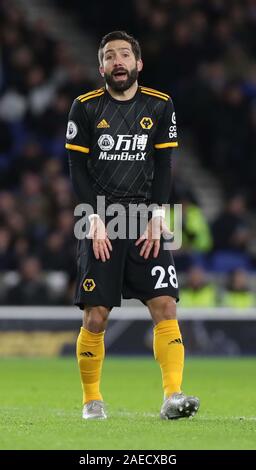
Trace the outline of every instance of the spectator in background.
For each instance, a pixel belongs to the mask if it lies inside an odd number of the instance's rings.
[[[56,87],[53,80],[47,80],[45,75],[45,71],[43,67],[39,65],[37,65],[30,68],[25,78],[26,82],[26,86],[28,91],[28,101],[30,112],[35,116],[42,114],[47,108],[51,103],[54,98],[56,90]]]
[[[43,113],[37,116],[32,113],[29,117],[29,124],[38,135],[50,141],[52,139],[59,138],[63,139],[63,135],[65,135],[66,127],[66,117],[70,107],[71,101],[70,97],[67,93],[65,87],[64,89],[59,90],[57,94]]]
[[[5,191],[1,191],[0,194],[0,218],[4,218],[13,212],[17,209],[17,206],[15,197],[11,192]]]
[[[63,209],[73,209],[73,200],[71,190],[70,183],[67,178],[61,175],[57,175],[49,184],[48,187],[50,191],[55,211],[55,214],[60,212],[62,208]]]
[[[44,193],[40,176],[33,173],[27,173],[29,172],[23,174],[22,179],[22,185],[20,195],[20,208],[23,212],[26,218],[27,226],[29,232],[31,236],[38,240],[42,239],[47,232],[48,224],[48,216],[49,210],[48,203],[47,194]]]
[[[215,158],[215,168],[220,176],[225,182],[227,188],[234,188],[241,183],[241,178],[246,170],[245,159],[245,151],[249,135],[249,108],[248,103],[241,86],[240,81],[233,80],[228,82],[224,88],[221,98],[221,102],[218,107],[218,114],[212,132],[212,142],[213,162]]]
[[[208,223],[204,215],[202,209],[192,200],[188,192],[182,197],[181,201],[183,213],[183,245],[185,249],[187,248],[192,251],[202,253],[206,253],[210,251],[212,246],[212,242],[210,230]]]
[[[89,79],[84,66],[76,62],[72,62],[68,67],[67,77],[65,82],[65,86],[66,92],[69,96],[72,101],[75,97],[85,93],[90,90],[94,88],[94,84]]]
[[[190,266],[196,260],[204,263],[205,257],[210,251],[212,247],[212,241],[210,229],[207,221],[203,213],[201,208],[197,205],[193,196],[189,191],[186,191],[180,195],[179,202],[182,206],[182,246],[180,250],[175,253],[175,261],[177,269],[181,271],[187,270]],[[173,212],[171,209],[171,227],[173,227]]]
[[[10,268],[13,264],[13,257],[11,249],[11,232],[5,227],[0,227],[0,271],[5,271],[5,270]]]
[[[21,237],[29,238],[28,233],[28,229],[26,221],[26,219],[20,211],[16,210],[11,212],[6,216],[6,217],[5,221],[8,228],[11,232],[14,239]]]
[[[12,143],[11,133],[10,133],[9,129],[4,120],[0,119],[0,126],[1,130],[0,137],[0,155],[3,154],[8,154],[9,150],[10,151]]]
[[[17,270],[19,266],[19,260],[29,256],[30,248],[29,239],[21,236],[19,237],[17,237],[14,243],[13,248],[13,254],[15,261],[15,269]],[[8,267],[9,269],[11,268],[9,267]]]
[[[61,161],[56,159],[57,158],[52,158],[44,162],[42,176],[45,183],[48,189],[52,190],[51,186],[54,187],[54,183],[57,177],[62,175],[62,166]]]
[[[14,159],[10,165],[8,175],[8,179],[9,187],[16,188],[21,182],[23,173],[31,173],[40,174],[43,166],[47,160],[47,157],[43,154],[43,150],[37,142],[32,140],[27,141],[21,150],[21,153]]]
[[[42,263],[44,270],[49,271],[65,271],[68,273],[73,274],[76,269],[74,262],[73,252],[71,255],[71,249],[67,250],[63,233],[60,231],[55,231],[50,234],[47,238],[45,244],[41,253],[41,257]]]
[[[50,292],[43,279],[43,275],[40,261],[37,257],[29,256],[21,262],[19,271],[20,279],[17,285],[11,288],[7,291],[6,298],[6,303],[9,305],[47,305],[51,304],[51,296]]]
[[[247,249],[251,234],[248,222],[248,219],[246,207],[246,202],[244,196],[240,194],[236,194],[235,196],[230,197],[224,210],[216,219],[212,226],[213,242],[213,246],[214,250],[230,250],[244,253]]]
[[[207,276],[204,270],[201,267],[193,266],[188,273],[187,281],[185,285],[181,290],[180,297],[181,301],[180,303],[182,307],[187,307],[191,308],[196,307],[215,307],[217,304],[217,294],[216,289],[214,285],[208,281]]]
[[[251,260],[248,251],[248,247],[252,237],[252,233],[249,225],[245,199],[243,195],[237,194],[228,199],[226,207],[222,213],[216,219],[212,226],[213,242],[213,253],[211,263],[212,270],[220,272],[228,272],[237,268],[250,269],[251,265]]]
[[[222,296],[221,302],[222,306],[228,307],[239,308],[251,308],[256,305],[255,298],[255,294],[251,290],[249,286],[249,282],[247,273],[243,270],[237,269],[230,274],[227,284],[226,289]]]

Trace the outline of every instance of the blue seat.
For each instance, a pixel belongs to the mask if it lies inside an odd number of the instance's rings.
[[[249,258],[247,254],[235,252],[236,251],[218,251],[212,255],[210,266],[210,270],[215,272],[226,273],[236,269],[240,269],[249,270],[251,269],[251,263]]]

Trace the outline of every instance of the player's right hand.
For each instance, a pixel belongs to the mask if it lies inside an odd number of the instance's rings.
[[[92,239],[93,249],[94,254],[97,260],[99,259],[104,262],[108,259],[110,259],[110,253],[112,250],[112,245],[108,237],[105,225],[99,216],[91,217],[90,224],[89,234],[88,232],[87,238]]]

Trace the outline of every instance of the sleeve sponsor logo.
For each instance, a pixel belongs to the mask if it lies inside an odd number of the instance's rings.
[[[169,137],[170,139],[175,138],[177,138],[176,126],[170,126],[169,129]]]
[[[174,113],[173,111],[171,120],[173,124],[173,126],[172,124],[169,128],[169,138],[171,139],[175,138],[176,140],[177,136],[176,120],[175,111]]]
[[[66,137],[69,141],[70,140],[74,139],[78,132],[78,130],[77,126],[75,122],[70,120],[68,123],[67,128]]]

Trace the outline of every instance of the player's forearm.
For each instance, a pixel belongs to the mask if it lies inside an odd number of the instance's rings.
[[[85,156],[81,153],[76,151],[69,151],[69,161],[70,175],[73,187],[76,194],[78,198],[80,203],[90,204],[93,208],[95,214],[97,209],[96,197],[93,190],[90,179],[87,167],[84,160]]]
[[[171,188],[171,150],[169,149],[164,150],[160,150],[155,152],[155,164],[154,175],[152,185],[152,198],[151,202],[156,204],[160,206],[169,203]]]

